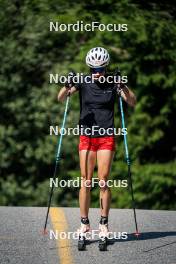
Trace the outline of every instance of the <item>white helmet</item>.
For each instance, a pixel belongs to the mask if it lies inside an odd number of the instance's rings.
[[[105,49],[101,47],[94,47],[96,48],[92,48],[87,54],[86,59],[86,63],[89,67],[93,68],[97,68],[107,66],[109,63],[110,57],[106,49]]]

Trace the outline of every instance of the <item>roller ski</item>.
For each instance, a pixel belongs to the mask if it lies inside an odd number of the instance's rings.
[[[81,218],[81,226],[77,231],[79,235],[78,242],[78,249],[79,251],[83,251],[86,250],[86,233],[90,231],[90,227],[88,218]]]
[[[101,237],[99,241],[99,250],[102,251],[107,251],[107,244],[108,240],[107,237]]]
[[[109,234],[108,225],[108,218],[106,217],[101,217],[100,223],[99,226],[99,250],[101,251],[105,251],[107,250],[108,238]]]

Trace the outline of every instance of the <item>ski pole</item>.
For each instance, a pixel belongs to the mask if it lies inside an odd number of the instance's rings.
[[[65,126],[66,119],[67,115],[69,102],[70,98],[70,91],[67,96],[65,108],[63,120],[62,124],[60,137],[58,143],[56,155],[55,166],[54,168],[53,179],[56,179],[56,175],[59,161],[60,161],[61,146],[62,144],[63,134],[62,132]],[[49,196],[47,211],[44,227],[44,234],[46,234],[46,230],[48,219],[48,217],[50,209],[52,198],[54,190],[54,183],[51,188],[51,190]]]
[[[131,162],[128,149],[127,135],[124,132],[124,140],[125,152],[126,160],[128,168],[128,175],[130,186],[131,191],[132,205],[134,214],[134,218],[136,231],[135,235],[137,236],[139,235],[138,228],[136,213],[136,209],[134,195],[133,186],[131,170]],[[122,127],[124,130],[125,126],[125,120],[123,106],[122,98],[123,97],[119,96],[119,100],[121,116]]]
[[[135,227],[136,230],[135,235],[138,236],[140,235],[138,229],[137,219],[136,214],[136,209],[134,195],[133,186],[131,170],[131,162],[128,149],[127,135],[124,132],[124,142],[125,152],[126,160],[128,168],[128,176],[131,192],[132,206],[134,215]],[[119,103],[120,107],[121,117],[122,128],[125,129],[125,120],[123,107],[123,103],[121,95],[119,93],[119,87],[117,87],[117,92],[119,96]],[[117,76],[121,76],[120,70],[118,68],[115,72],[116,77]]]

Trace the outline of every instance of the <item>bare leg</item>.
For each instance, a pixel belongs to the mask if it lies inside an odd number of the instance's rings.
[[[80,189],[79,196],[80,211],[81,217],[88,217],[89,208],[90,204],[90,191],[91,187],[90,187],[93,174],[96,162],[96,152],[86,150],[82,150],[79,152],[80,160],[80,165],[82,181],[82,185]]]
[[[114,152],[109,150],[99,150],[97,153],[98,174],[98,176],[99,180],[103,180],[102,183],[102,187],[100,187],[100,200],[101,216],[108,216],[110,207],[111,195],[109,188],[105,185],[104,187],[103,184],[107,182],[109,174],[110,174],[111,166],[114,154]]]

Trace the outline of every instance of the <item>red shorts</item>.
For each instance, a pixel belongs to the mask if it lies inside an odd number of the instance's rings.
[[[114,136],[96,137],[92,138],[87,136],[82,136],[84,135],[80,136],[79,147],[79,151],[84,150],[98,151],[99,150],[109,150],[114,151],[115,149],[115,140]]]

